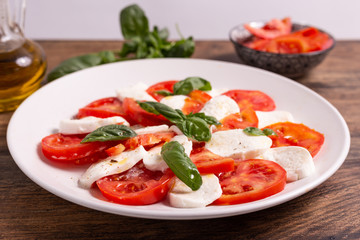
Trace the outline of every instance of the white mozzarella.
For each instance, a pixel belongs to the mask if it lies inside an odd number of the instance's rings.
[[[265,136],[249,136],[244,133],[242,129],[233,129],[235,130],[220,131],[213,133],[210,141],[205,144],[205,148],[218,155],[225,157],[230,157],[234,158],[247,159],[254,158],[262,154],[271,147],[272,141],[269,137]]]
[[[177,95],[173,96],[167,96],[161,99],[160,102],[161,103],[166,105],[174,109],[179,109],[181,111],[185,104],[185,99],[189,98],[188,97],[184,95]]]
[[[161,146],[157,147],[155,147],[149,150],[147,155],[144,157],[143,162],[146,168],[153,171],[165,171],[168,167],[168,166],[161,156]],[[192,150],[192,142],[188,140],[188,138],[184,135],[178,135],[174,137],[169,141],[176,141],[180,143],[184,148],[185,152],[189,157]]]
[[[68,119],[60,121],[59,130],[60,133],[67,134],[76,134],[89,133],[95,130],[100,127],[113,124],[123,123],[123,125],[129,126],[129,123],[123,118],[119,116],[117,116],[106,118],[99,118],[90,116],[80,119]]]
[[[148,87],[146,84],[142,83],[138,83],[134,85],[129,87],[123,87],[116,90],[117,96],[122,102],[124,99],[125,98],[132,98],[136,100],[143,101],[156,101],[153,97],[146,92],[146,91]]]
[[[204,106],[200,112],[202,112],[206,115],[215,117],[219,121],[227,116],[231,114],[240,112],[239,106],[238,105],[234,100],[229,97],[224,95],[220,95],[213,98],[206,102]]]
[[[228,91],[228,89],[224,88],[220,88],[222,89],[213,89],[209,91],[205,92],[208,94],[212,97],[215,97],[220,95]]]
[[[147,134],[155,133],[160,132],[167,131],[169,129],[168,125],[167,125],[163,124],[165,125],[153,126],[143,128],[139,128],[134,130],[138,135]]]
[[[282,147],[272,148],[266,151],[262,156],[263,159],[274,161],[284,168],[287,173],[287,181],[290,182],[298,180],[307,177],[315,172],[315,166],[311,155],[308,150],[302,147],[294,146],[288,146]]]
[[[87,170],[80,178],[78,182],[79,186],[83,188],[90,188],[93,183],[99,179],[103,177],[123,172],[131,168],[148,154],[142,145],[134,150],[122,152],[121,154],[114,156],[109,157],[99,162],[92,164]]]
[[[201,175],[203,184],[201,186],[197,191],[193,191],[180,180],[177,178],[175,178],[174,184],[171,190],[169,191],[168,196],[169,202],[172,207],[183,208],[200,208],[205,207],[210,204],[217,199],[222,195],[222,191],[221,187],[219,183],[219,179],[213,174],[209,174],[205,175]]]
[[[294,122],[294,119],[291,113],[286,111],[271,111],[267,112],[263,111],[256,111],[256,115],[257,115],[259,121],[258,126],[258,128],[263,128],[269,125],[279,122]]]

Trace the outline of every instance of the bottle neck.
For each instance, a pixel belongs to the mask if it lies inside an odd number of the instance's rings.
[[[0,52],[8,52],[20,47],[25,41],[25,38],[22,31],[23,21],[24,23],[25,5],[25,1],[20,0],[12,0],[13,5],[11,7],[8,0],[0,0]]]

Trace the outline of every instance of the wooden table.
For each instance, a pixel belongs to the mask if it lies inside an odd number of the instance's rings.
[[[360,117],[360,41],[343,41],[338,43],[325,61],[308,75],[297,81],[312,89],[327,99],[341,112],[348,124],[352,135],[350,152],[344,164],[335,174],[317,188],[304,195],[293,200],[272,208],[244,215],[208,220],[174,221],[140,219],[109,214],[89,209],[64,200],[39,187],[20,171],[9,153],[6,142],[6,129],[12,113],[0,113],[0,239],[168,239],[356,239],[360,239],[360,131],[359,123]],[[120,49],[122,43],[116,42],[54,41],[40,41],[48,57],[49,69],[51,69],[63,60],[80,54],[103,50]],[[229,41],[204,41],[196,43],[196,51],[192,58],[204,58],[235,62],[239,62]]]

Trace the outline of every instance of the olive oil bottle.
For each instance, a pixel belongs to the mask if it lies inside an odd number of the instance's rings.
[[[0,112],[15,110],[21,102],[39,88],[46,72],[46,60],[45,55],[42,49],[39,45],[25,37],[22,30],[23,20],[25,9],[25,0],[16,0],[12,3],[15,5],[10,6],[8,0],[0,0]],[[15,21],[16,17],[16,13],[19,13],[18,21]],[[14,18],[11,17],[11,12],[13,12]]]

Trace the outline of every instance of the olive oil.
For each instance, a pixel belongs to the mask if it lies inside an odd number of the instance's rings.
[[[23,43],[17,48],[7,51],[0,51],[0,112],[15,110],[21,102],[40,87],[46,71],[46,62],[45,55],[41,47],[33,41],[26,39],[24,39]]]

